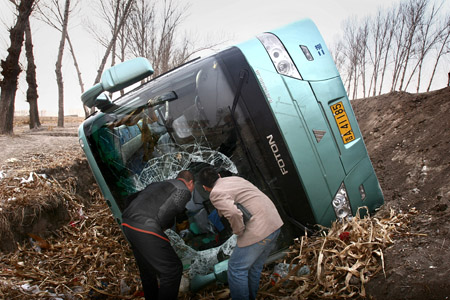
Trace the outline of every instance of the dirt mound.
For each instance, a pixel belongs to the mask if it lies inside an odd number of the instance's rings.
[[[70,199],[75,199],[81,204],[86,203],[90,197],[90,190],[94,189],[95,182],[78,142],[76,130],[83,118],[66,118],[66,127],[62,128],[56,127],[57,118],[41,118],[42,128],[35,130],[29,130],[26,117],[18,117],[15,119],[14,136],[0,136],[0,142],[3,146],[0,157],[0,251],[12,251],[17,249],[17,243],[27,240],[30,234],[46,236],[70,220],[69,207]]]
[[[450,87],[437,91],[420,94],[410,94],[402,92],[395,92],[378,97],[352,101],[352,105],[358,120],[367,147],[385,197],[384,211],[392,207],[400,211],[407,211],[414,206],[419,212],[410,225],[413,231],[409,234],[397,236],[394,245],[385,252],[386,277],[381,273],[367,284],[368,294],[377,299],[448,299],[450,292],[448,281],[450,274],[449,246],[450,218],[450,158],[448,154],[450,149]]]

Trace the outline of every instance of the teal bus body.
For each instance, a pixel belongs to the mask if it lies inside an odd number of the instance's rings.
[[[295,163],[296,170],[300,175],[318,224],[329,226],[335,215],[329,204],[341,183],[344,182],[349,193],[353,214],[360,206],[367,206],[372,211],[383,203],[383,197],[354,114],[338,71],[330,53],[315,24],[309,20],[304,20],[270,32],[280,39],[304,79],[300,81],[293,78],[280,75],[274,70],[272,62],[267,58],[267,52],[257,39],[246,42],[238,46],[246,57],[260,82],[273,113]],[[329,106],[342,100],[355,136],[355,140],[344,145]],[[370,198],[362,201],[358,188],[362,183],[367,187]],[[315,60],[309,61],[300,49],[300,45],[308,47]],[[319,143],[315,137],[313,130],[326,131]]]
[[[311,20],[306,19],[267,33],[208,57],[193,61],[140,85],[112,102],[104,92],[115,92],[152,74],[153,70],[147,60],[140,58],[126,62],[105,71],[100,82],[82,95],[82,102],[90,107],[95,106],[100,110],[85,120],[79,127],[80,142],[96,180],[117,222],[121,224],[121,213],[129,196],[155,181],[173,178],[181,169],[190,169],[195,175],[204,166],[212,165],[224,176],[237,175],[248,179],[272,199],[284,221],[277,250],[287,247],[294,238],[314,229],[317,224],[329,227],[334,220],[354,216],[360,207],[366,207],[370,213],[383,204],[383,196],[354,114],[338,71],[319,31]],[[231,238],[231,233],[218,232],[210,223],[208,229],[198,231],[194,225],[194,239],[186,243],[198,250],[222,248]],[[207,205],[210,196],[198,185],[187,208],[190,223],[200,224],[199,215],[204,210],[209,217],[213,207]],[[199,246],[196,237],[209,242]]]

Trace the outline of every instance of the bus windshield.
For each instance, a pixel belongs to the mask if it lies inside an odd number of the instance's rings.
[[[207,164],[215,166],[224,176],[238,174],[254,181],[256,175],[251,170],[245,148],[238,136],[246,135],[246,144],[252,144],[253,135],[251,125],[244,109],[238,104],[231,113],[235,95],[217,58],[213,56],[186,66],[180,71],[173,71],[127,94],[114,103],[114,110],[97,117],[93,123],[86,123],[89,141],[94,156],[109,188],[122,211],[126,196],[139,191],[152,182],[174,178],[180,170],[202,168]],[[252,154],[258,156],[258,149],[252,149]],[[202,194],[202,187],[196,189],[197,193]]]

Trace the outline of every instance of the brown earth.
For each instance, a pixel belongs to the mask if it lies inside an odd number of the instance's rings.
[[[418,94],[396,92],[376,97],[351,101],[385,197],[385,204],[378,214],[386,213],[392,209],[401,213],[416,207],[419,213],[415,214],[406,233],[395,235],[394,244],[384,251],[384,272],[380,272],[366,284],[367,298],[380,300],[385,299],[450,299],[450,286],[447,282],[450,277],[449,245],[450,241],[450,208],[450,160],[449,156],[450,144],[450,87],[433,92]],[[7,173],[9,177],[31,170],[52,175],[63,181],[64,177],[71,176],[78,178],[76,189],[86,196],[90,189],[95,189],[95,184],[76,138],[76,129],[82,120],[73,118],[66,121],[66,127],[62,129],[55,126],[56,120],[44,120],[41,130],[30,131],[25,123],[18,119],[13,136],[0,136],[0,171]],[[45,236],[68,219],[63,212],[55,212],[58,218],[47,217],[45,222],[41,221],[28,228],[15,228],[14,240],[10,249],[4,246],[4,240],[0,240],[0,250],[13,250],[15,243],[27,238],[26,232],[31,232]]]
[[[0,178],[3,182],[0,188],[0,251],[11,251],[17,249],[17,243],[27,239],[29,233],[46,236],[67,222],[70,218],[67,205],[67,200],[63,195],[66,189],[76,197],[78,197],[81,203],[86,202],[90,195],[90,190],[95,189],[95,182],[91,174],[85,157],[78,142],[77,129],[84,119],[77,117],[65,117],[65,128],[56,127],[57,117],[47,117],[41,118],[42,128],[30,130],[27,117],[16,117],[14,123],[14,135],[0,135]],[[30,178],[32,172],[39,174],[43,174],[56,180],[60,186],[59,190],[36,189],[35,186],[21,188],[19,182]],[[61,197],[52,195],[53,192],[59,193]],[[4,229],[12,223],[11,228]]]
[[[449,207],[450,201],[450,87],[441,90],[419,94],[410,94],[402,92],[396,92],[373,98],[351,101],[385,197],[384,211],[392,206],[397,210],[407,211],[414,206],[419,212],[410,225],[412,234],[396,237],[395,244],[385,251],[386,276],[381,272],[367,284],[367,292],[378,300],[387,299],[450,299],[450,286],[448,282],[450,275],[450,211]]]

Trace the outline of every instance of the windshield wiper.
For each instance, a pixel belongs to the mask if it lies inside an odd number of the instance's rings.
[[[157,106],[166,102],[171,101],[178,99],[178,98],[177,94],[173,91],[171,91],[166,93],[165,93],[152,98],[147,101],[147,107],[152,107]]]

